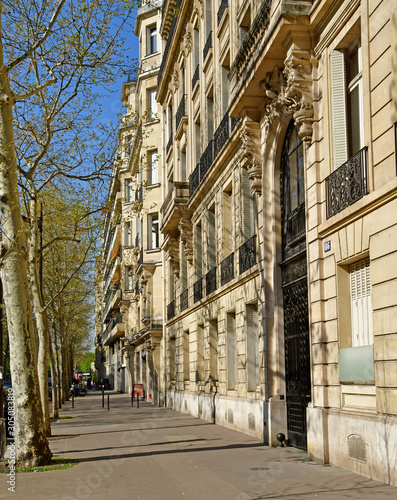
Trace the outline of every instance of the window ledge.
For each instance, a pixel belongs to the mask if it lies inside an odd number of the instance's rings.
[[[149,184],[146,186],[145,186],[148,191],[148,189],[152,189],[156,188],[161,187],[161,183],[157,183],[153,184]]]
[[[146,122],[143,123],[143,126],[148,126],[153,125],[159,123],[160,123],[160,119],[159,118],[155,118],[157,119],[150,120]]]
[[[150,249],[145,249],[145,253],[149,254],[156,253],[160,252],[161,250],[161,249],[159,246],[158,248]]]

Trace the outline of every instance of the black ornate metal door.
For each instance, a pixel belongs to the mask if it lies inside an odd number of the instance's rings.
[[[286,388],[287,419],[288,439],[291,445],[305,449],[307,440],[306,409],[311,397],[308,303],[306,252],[305,209],[304,167],[303,144],[292,121],[287,131],[284,143],[280,176],[282,225],[282,250],[283,260],[282,264],[284,323]]]
[[[305,449],[307,429],[306,424],[306,408],[310,398],[310,366],[309,335],[307,281],[306,277],[283,288],[284,312],[285,359],[286,381],[286,392],[288,439],[293,446]]]

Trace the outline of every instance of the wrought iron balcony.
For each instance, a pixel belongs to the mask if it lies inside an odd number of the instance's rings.
[[[189,178],[189,197],[191,198],[197,190],[199,186],[200,182],[200,163],[198,163]]]
[[[325,180],[326,184],[327,208],[327,219],[333,216],[341,211],[345,208],[353,204],[367,194],[367,182],[366,161],[367,147],[364,147],[346,162],[329,175]]]
[[[176,113],[176,130],[178,130],[179,125],[182,119],[182,118],[186,116],[186,94],[184,94],[181,100]]]
[[[217,268],[216,266],[210,270],[206,275],[205,277],[206,281],[206,295],[208,295],[213,292],[217,289]]]
[[[213,47],[212,40],[212,31],[211,31],[208,36],[206,43],[203,50],[203,60],[204,62],[206,58],[210,49]]]
[[[239,248],[239,270],[240,274],[248,270],[256,264],[256,234],[250,238],[242,245]]]
[[[195,303],[203,298],[203,278],[199,278],[193,285],[193,287],[194,303]]]
[[[214,157],[216,157],[229,138],[229,115],[230,114],[226,113],[223,118],[214,135]]]
[[[167,155],[170,149],[173,144],[173,135],[172,132],[167,143],[166,148],[166,153]]]
[[[167,320],[171,320],[175,315],[175,300],[174,300],[168,304],[167,307]]]
[[[231,132],[233,131],[240,121],[240,118],[236,117],[232,117],[231,120]]]
[[[253,55],[256,48],[265,37],[265,33],[269,25],[270,17],[270,11],[272,0],[265,0],[259,10],[251,26],[247,35],[244,40],[242,45],[237,54],[230,71],[230,75],[235,75],[238,79],[244,71],[249,63],[249,62],[254,60]]]
[[[234,252],[233,252],[221,262],[221,286],[222,286],[230,281],[234,278]]]
[[[199,64],[198,64],[195,70],[192,80],[192,92],[194,89],[196,84],[199,80],[200,76],[200,68]]]
[[[180,296],[180,312],[181,312],[188,308],[188,289],[187,289],[183,291]]]
[[[200,182],[211,167],[214,160],[214,142],[212,139],[207,146],[207,147],[202,155],[200,159],[200,166],[201,164],[200,173]]]
[[[220,6],[218,10],[217,17],[217,19],[218,27],[222,19],[224,13],[226,9],[229,5],[228,0],[222,0]]]

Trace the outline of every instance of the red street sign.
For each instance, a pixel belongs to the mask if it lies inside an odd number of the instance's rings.
[[[144,397],[144,393],[143,384],[134,384],[133,387],[134,393],[134,397],[138,397],[141,399],[145,398]]]

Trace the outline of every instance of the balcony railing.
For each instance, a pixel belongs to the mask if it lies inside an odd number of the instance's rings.
[[[203,50],[203,60],[204,62],[206,58],[210,49],[213,47],[212,40],[212,31],[211,31],[208,36],[206,43]]]
[[[239,248],[239,270],[240,274],[248,270],[256,264],[256,234],[250,238],[242,245]]]
[[[167,307],[167,319],[168,321],[172,319],[175,315],[175,300],[174,300],[168,304]]]
[[[233,252],[221,262],[221,286],[222,286],[230,281],[234,278],[234,252]]]
[[[367,182],[366,161],[367,147],[365,147],[332,173],[325,179],[326,184],[327,206],[327,219],[333,216],[341,211],[345,208],[353,204],[367,194]]]
[[[227,112],[218,127],[214,135],[214,140],[210,141],[206,149],[200,159],[200,162],[190,176],[189,181],[189,197],[191,198],[195,193],[205,176],[205,175],[210,169],[223,147],[227,142],[232,131],[240,120],[240,118],[230,118]]]
[[[217,289],[217,268],[216,266],[210,270],[206,275],[205,277],[206,281],[206,295],[208,295],[213,292]]]
[[[227,112],[223,118],[214,135],[214,157],[216,157],[222,148],[229,138],[230,134],[229,133],[229,116]]]
[[[236,75],[238,79],[251,61],[255,60],[253,56],[255,50],[260,44],[265,37],[265,33],[269,25],[270,17],[270,11],[272,0],[265,0],[263,3],[252,24],[247,35],[244,40],[241,47],[238,52],[230,70],[230,76]]]
[[[207,147],[202,155],[200,159],[200,166],[201,164],[200,173],[200,179],[203,179],[205,175],[208,171],[212,165],[214,158],[214,142],[212,139],[207,146]]]
[[[226,9],[229,5],[228,0],[222,0],[220,6],[218,10],[217,17],[217,19],[218,27],[222,19],[224,13]]]
[[[160,211],[163,216],[164,214],[172,201],[174,187],[172,187],[167,194],[161,207]]]
[[[199,80],[200,76],[200,68],[199,64],[198,64],[195,70],[192,80],[192,92],[194,89],[196,84]]]
[[[180,312],[181,312],[188,308],[188,289],[187,289],[183,291],[180,296]]]
[[[199,187],[201,179],[200,178],[200,163],[198,163],[189,178],[189,197],[191,198]]]
[[[200,278],[193,284],[193,289],[194,303],[195,303],[203,298],[203,280],[204,279]]]
[[[176,130],[178,130],[179,125],[183,117],[186,116],[186,94],[184,94],[178,107],[176,114]]]
[[[173,144],[173,135],[172,132],[167,143],[166,148],[166,153],[167,155],[170,149]]]

